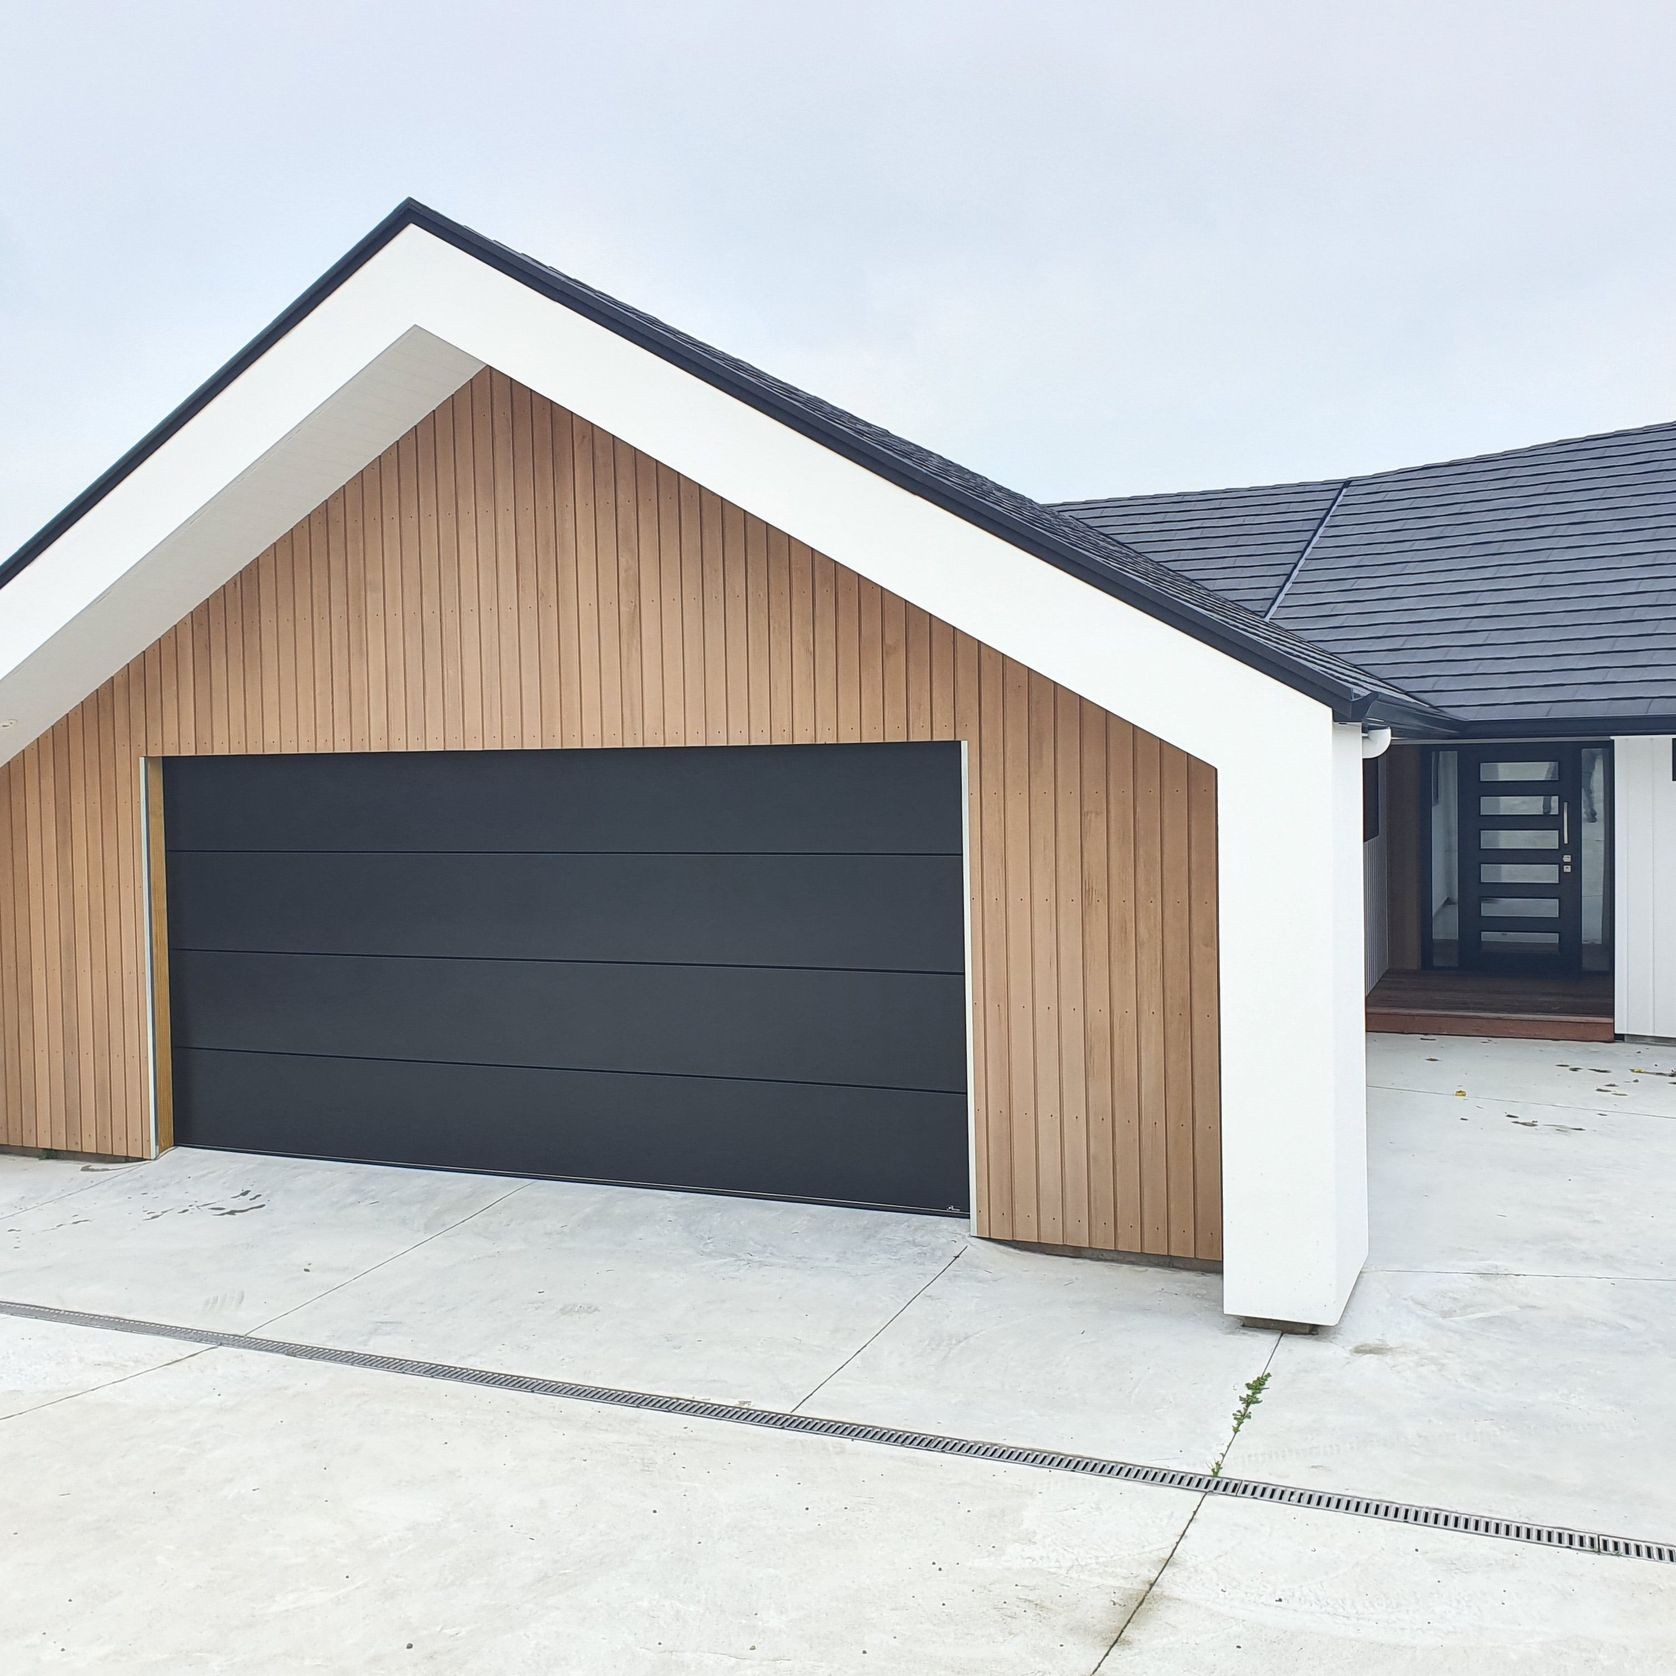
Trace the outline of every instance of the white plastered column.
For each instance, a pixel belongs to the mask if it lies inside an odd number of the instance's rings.
[[[1337,1322],[1367,1253],[1367,1208],[1360,729],[1334,725],[1325,714],[1268,745],[1249,763],[1218,767],[1223,1060],[1229,1088],[1223,1114],[1225,1255],[1224,1309],[1240,1317],[1324,1325]]]

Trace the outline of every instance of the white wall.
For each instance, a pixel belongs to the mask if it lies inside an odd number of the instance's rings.
[[[1217,768],[1225,1236],[1224,1307],[1233,1314],[1331,1325],[1339,1318],[1366,1251],[1360,729],[1336,726],[1327,707],[961,520],[418,229],[408,227],[141,466],[8,588],[9,622],[0,621],[0,717],[17,721],[0,739],[0,758],[13,753],[216,588],[320,498],[422,416],[479,364],[492,365],[853,570]]]
[[[1676,780],[1673,776],[1673,741],[1670,735],[1620,737],[1614,740],[1613,793],[1615,885],[1615,1027],[1621,1034],[1676,1038]]]
[[[1341,1301],[1346,1302],[1366,1258],[1369,1238],[1366,1110],[1367,1076],[1366,1058],[1364,874],[1361,836],[1363,823],[1362,739],[1360,727],[1336,726],[1334,732],[1334,944],[1333,963],[1334,1123],[1332,1135],[1332,1200],[1336,1209],[1335,1248]]]
[[[1364,919],[1365,930],[1364,991],[1371,990],[1388,967],[1387,845],[1388,839],[1387,757],[1377,758],[1379,823],[1378,836],[1363,843]]]

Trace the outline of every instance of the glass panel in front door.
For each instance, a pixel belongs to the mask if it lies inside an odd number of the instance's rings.
[[[1572,810],[1579,778],[1579,755],[1575,746],[1530,749],[1479,747],[1460,751],[1463,776],[1473,793],[1460,808],[1460,861],[1459,962],[1463,966],[1555,973],[1576,969],[1578,954],[1578,902]]]

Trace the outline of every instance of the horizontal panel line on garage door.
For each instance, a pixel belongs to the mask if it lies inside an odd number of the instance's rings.
[[[496,959],[463,961],[430,957],[179,952],[170,955],[175,1045],[397,1059],[563,1066],[945,1090],[964,1088],[968,1075],[966,982],[961,975],[815,969],[793,970]]]
[[[948,856],[795,856],[564,854],[244,854],[171,853],[168,910],[171,941],[183,949],[303,954],[501,957],[510,959],[949,973],[964,966],[964,876],[959,858]]]
[[[309,852],[322,848],[406,849],[419,836],[444,848],[638,850],[648,847],[700,852],[792,851],[957,853],[961,848],[963,804],[958,743],[883,744],[366,753],[170,758],[167,767],[168,832],[179,847],[253,848]]]
[[[265,848],[247,845],[234,847],[181,845],[169,840],[169,855],[271,855],[293,857],[331,855],[403,855],[424,856],[457,855],[513,856],[631,856],[715,858],[724,857],[757,858],[834,857],[871,859],[944,857],[963,858],[962,850],[868,850],[794,849],[757,850],[731,848],[726,850],[613,848],[523,847],[518,848],[400,847],[349,848],[314,846],[306,850]]]
[[[504,965],[703,968],[721,970],[754,970],[886,973],[896,976],[963,976],[964,967],[929,968],[917,967],[858,967],[780,962],[621,960],[581,957],[548,957],[497,955],[438,954],[427,951],[389,951],[367,949],[350,952],[322,950],[282,950],[242,947],[171,944],[171,952],[191,954],[222,954],[307,959],[360,959],[450,961],[475,961]]]
[[[379,1167],[447,1171],[461,1171],[513,1180],[565,1182],[580,1185],[683,1193],[781,1203],[808,1204],[832,1208],[933,1216],[963,1221],[970,1218],[970,1207],[905,1205],[892,1201],[813,1196],[807,1192],[783,1193],[735,1186],[703,1186],[676,1179],[665,1180],[656,1176],[596,1175],[572,1172],[548,1173],[527,1167],[490,1168],[475,1164],[416,1162],[406,1156],[347,1156],[314,1152],[295,1154],[280,1151],[269,1137],[261,1143],[243,1147],[222,1143],[185,1142],[181,1144],[212,1151],[260,1156],[298,1156]]]
[[[175,1053],[178,1143],[266,1152],[725,1192],[942,1213],[969,1210],[968,1103],[963,1094],[940,1091],[871,1089],[642,1073],[600,1073],[539,1067],[414,1063],[188,1049]]]
[[[839,1088],[868,1092],[914,1094],[944,1094],[966,1098],[966,1088],[846,1082],[819,1079],[758,1077],[721,1073],[654,1071],[587,1065],[553,1065],[520,1062],[423,1058],[397,1055],[362,1055],[315,1053],[294,1049],[245,1048],[216,1045],[183,1045],[176,1052],[236,1054],[254,1057],[334,1061],[370,1064],[402,1064],[552,1072],[619,1077],[656,1077],[673,1081],[693,1081],[709,1083],[747,1083],[790,1088]]]

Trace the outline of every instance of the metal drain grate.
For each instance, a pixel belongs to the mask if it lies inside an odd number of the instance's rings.
[[[1492,1537],[1578,1552],[1676,1564],[1676,1544],[1472,1514],[1402,1502],[997,1443],[457,1365],[0,1300],[0,1314],[301,1360],[758,1428],[1102,1478],[1205,1495],[1346,1514],[1430,1529]]]

